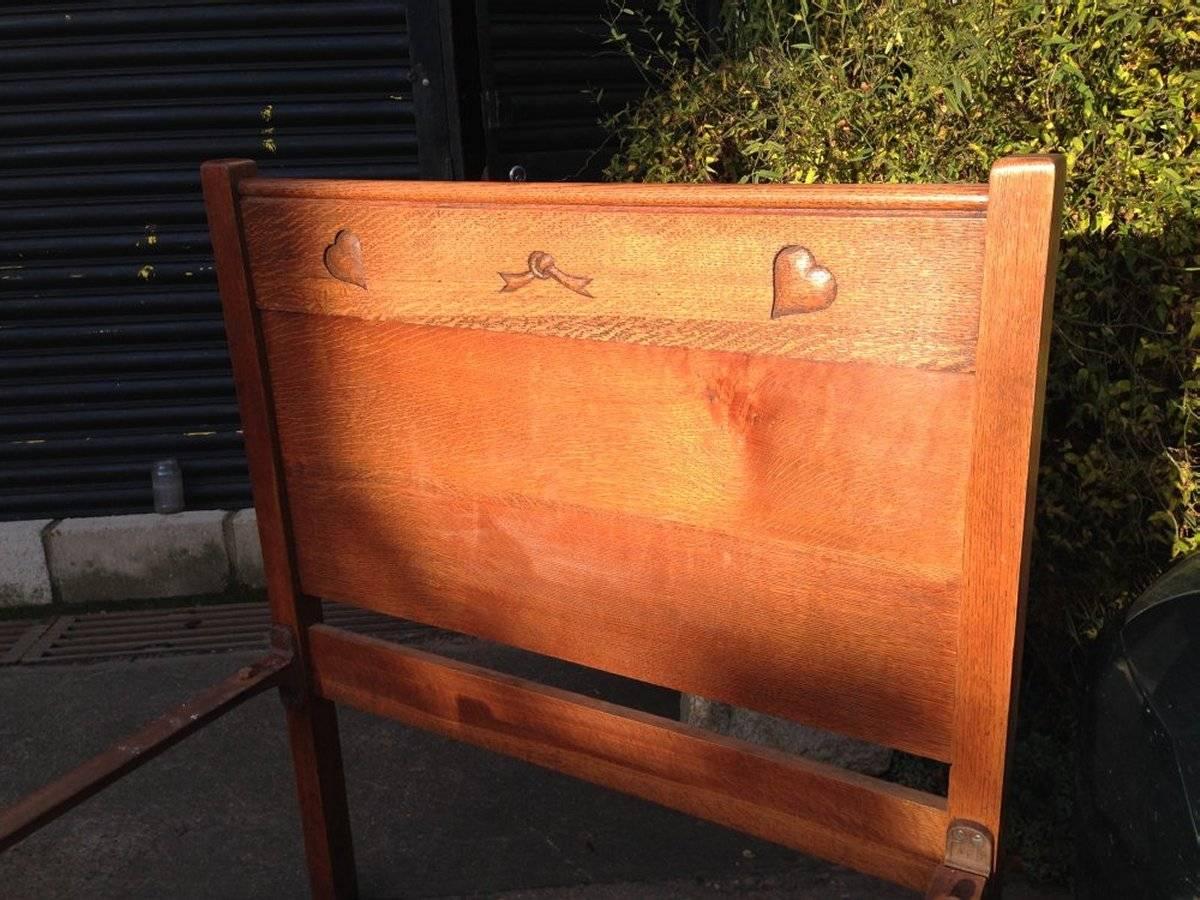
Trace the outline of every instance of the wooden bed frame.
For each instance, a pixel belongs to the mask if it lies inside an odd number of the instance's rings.
[[[354,897],[356,880],[334,707],[340,703],[483,746],[787,845],[941,897],[978,898],[995,872],[1007,749],[1011,737],[1063,176],[1058,157],[1004,158],[981,186],[709,186],[359,182],[260,178],[250,161],[207,162],[202,174],[255,495],[271,609],[290,663],[280,667],[314,897]],[[334,599],[806,723],[951,764],[948,797],[927,794],[649,715],[323,625],[318,597]],[[68,785],[0,817],[0,843],[75,802]]]

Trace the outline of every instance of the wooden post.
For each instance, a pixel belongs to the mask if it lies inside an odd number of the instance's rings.
[[[238,183],[257,174],[256,165],[249,160],[223,160],[203,164],[201,175],[251,477],[272,619],[293,631],[301,687],[294,691],[283,690],[313,897],[351,899],[358,893],[335,704],[312,694],[309,679],[308,627],[321,621],[320,601],[301,593],[290,541],[286,496],[274,432],[269,375],[264,364],[262,335],[239,225]]]
[[[999,839],[1007,751],[1014,723],[1035,490],[1054,283],[1056,274],[1064,170],[1062,157],[1004,158],[993,167],[990,180],[976,373],[976,394],[964,542],[964,585],[959,627],[953,761],[948,797],[948,818],[975,821]]]

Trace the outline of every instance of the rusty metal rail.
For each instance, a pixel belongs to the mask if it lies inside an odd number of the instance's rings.
[[[271,629],[271,649],[265,656],[226,679],[194,696],[179,706],[58,779],[34,791],[0,813],[0,852],[7,850],[43,826],[247,700],[271,687],[282,686],[293,676],[295,660],[291,636],[286,629],[276,627]]]

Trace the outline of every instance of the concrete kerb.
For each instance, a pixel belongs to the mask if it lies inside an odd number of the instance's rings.
[[[223,534],[224,510],[186,512],[170,515],[150,514],[64,519],[47,533],[45,545],[50,574],[58,599],[65,604],[78,604],[224,593],[230,587],[230,565]]]
[[[150,514],[0,522],[0,609],[35,609],[54,604],[87,605],[128,601],[217,596],[240,590],[259,591],[266,585],[254,509],[232,511],[198,510],[168,515]]]
[[[246,588],[259,589],[265,587],[265,579],[261,546],[257,526],[256,511],[252,508],[232,512],[226,518],[224,524],[224,535],[234,583]]]
[[[262,556],[253,509],[236,511],[200,510],[167,515],[153,514],[0,522],[0,608],[39,608],[53,603],[84,605],[139,600],[215,596],[243,589],[256,590],[263,588]]]
[[[44,547],[44,533],[57,520],[42,519],[0,523],[0,608],[44,606],[53,602],[54,598]]]
[[[875,776],[884,774],[892,764],[893,753],[891,749],[774,716],[684,693],[681,697],[681,721],[721,734]]]

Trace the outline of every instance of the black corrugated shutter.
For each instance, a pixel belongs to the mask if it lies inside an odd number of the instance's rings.
[[[610,22],[622,5],[649,13],[657,8],[656,0],[628,0],[620,5],[610,0],[477,0],[476,9],[482,80],[488,177],[505,180],[514,166],[520,166],[529,180],[596,180],[612,155],[610,137],[601,122],[645,93],[647,83],[632,60],[609,42]]]
[[[176,456],[183,466],[189,508],[247,506],[249,491],[235,400],[198,185],[198,165],[210,157],[252,157],[266,173],[331,177],[453,177],[456,153],[448,143],[446,70],[435,3],[376,2],[122,2],[6,6],[0,25],[0,520],[149,511],[149,470],[152,460]]]

